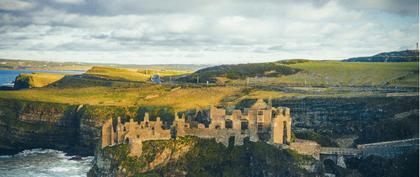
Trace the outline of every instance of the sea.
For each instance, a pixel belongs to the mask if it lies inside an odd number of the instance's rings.
[[[51,73],[70,74],[79,74],[83,73],[83,71],[73,70],[0,70],[0,86],[13,86],[13,82],[17,76],[21,73],[34,73],[38,72]]]
[[[0,177],[85,177],[92,164],[93,156],[73,158],[75,156],[67,156],[64,152],[50,149],[33,149],[29,150],[26,150],[17,154],[13,155],[0,156]],[[81,74],[83,71],[55,71],[47,70],[49,71],[39,70],[0,70],[0,86],[13,86],[13,82],[20,73],[25,73],[42,72],[53,73],[76,74]]]
[[[55,150],[47,149],[33,149],[31,150],[26,150],[15,155],[0,156],[0,177],[85,177],[90,169],[92,164],[93,156],[83,157],[79,157],[74,160],[71,159],[75,156],[67,156],[64,152]]]

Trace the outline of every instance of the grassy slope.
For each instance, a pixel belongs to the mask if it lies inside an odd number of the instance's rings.
[[[5,98],[59,103],[78,104],[102,105],[125,106],[168,106],[178,110],[184,110],[218,104],[223,98],[240,90],[239,88],[229,87],[217,87],[195,88],[185,88],[173,89],[160,85],[145,85],[145,86],[134,88],[101,87],[71,88],[41,88],[10,91],[0,91],[0,98]]]
[[[184,71],[164,70],[145,70],[123,69],[117,68],[103,67],[93,67],[84,74],[86,75],[95,76],[100,78],[113,80],[117,80],[138,81],[148,81],[152,75],[157,74],[161,76],[169,76],[180,75],[189,73],[188,71]]]
[[[344,85],[348,86],[367,85],[384,85],[389,81],[412,73],[416,71],[418,72],[418,62],[406,63],[363,63],[359,62],[351,63],[329,61],[327,62],[311,62],[294,64],[289,66],[302,69],[306,71],[300,75],[292,76],[286,76],[279,79],[285,82],[291,82],[304,83],[305,78],[307,78],[307,83],[312,84],[323,83],[327,85],[333,85],[337,86]],[[418,83],[418,76],[417,81]]]
[[[19,88],[19,84],[27,85],[28,86],[33,88],[34,87],[43,87],[48,85],[61,79],[66,75],[62,74],[44,73],[32,73],[30,74],[21,74],[16,78],[15,82],[18,86]]]
[[[251,91],[243,92],[242,87],[216,86],[218,87],[187,87],[175,89],[176,86],[146,84],[128,85],[108,85],[107,83],[102,85],[88,84],[94,81],[105,81],[111,83],[118,83],[124,81],[108,81],[113,79],[134,81],[147,79],[152,74],[159,72],[164,75],[174,75],[181,74],[184,72],[172,71],[158,71],[154,70],[142,71],[138,71],[101,67],[95,67],[87,72],[86,76],[94,76],[90,78],[77,79],[66,81],[73,86],[61,87],[40,88],[14,91],[0,91],[0,98],[4,98],[75,104],[105,105],[122,106],[168,106],[178,110],[184,110],[194,108],[200,108],[224,102],[230,102],[235,103],[244,99],[269,98],[273,98],[300,96],[367,96],[373,93],[363,92],[336,93],[327,88],[320,92],[307,91],[286,93],[278,91],[252,89]],[[291,67],[304,70],[296,74],[278,77],[254,79],[264,83],[254,83],[257,85],[265,85],[269,84],[278,85],[284,84],[297,85],[303,85],[306,79],[307,85],[344,85],[348,86],[357,85],[381,85],[414,86],[413,84],[418,82],[418,63],[368,63],[324,61],[311,61],[297,63],[287,64]],[[85,87],[78,87],[77,83],[83,80],[82,85],[88,85]]]
[[[418,62],[393,63],[353,62],[325,61],[310,61],[299,63],[286,65],[293,68],[301,69],[304,70],[295,74],[277,77],[270,77],[250,78],[249,83],[255,85],[280,85],[303,86],[371,86],[398,85],[407,86],[418,87]],[[230,82],[236,84],[244,84],[245,80],[236,80]]]

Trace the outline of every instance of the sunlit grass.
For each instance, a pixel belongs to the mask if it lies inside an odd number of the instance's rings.
[[[124,69],[118,68],[104,67],[93,67],[84,74],[98,77],[106,79],[117,80],[138,81],[146,81],[150,79],[152,75],[156,74],[162,76],[172,76],[185,74],[189,73],[188,71],[184,71],[164,70],[146,70]]]
[[[191,88],[185,88],[173,89],[160,85],[149,85],[136,88],[101,87],[69,88],[39,88],[10,91],[0,91],[0,98],[4,98],[48,102],[72,104],[108,105],[111,106],[166,106],[171,107],[177,110],[183,110],[197,108],[201,108],[217,104],[225,97],[239,91],[239,88],[229,87],[213,87]]]
[[[48,85],[61,79],[65,76],[64,74],[48,73],[31,73],[25,74],[27,73],[22,73],[16,78],[19,80],[26,80],[31,87],[43,87]]]
[[[310,61],[301,63],[291,64],[287,66],[295,68],[304,70],[295,74],[277,77],[270,77],[248,78],[248,84],[253,85],[267,85],[312,86],[385,86],[391,83],[395,86],[400,83],[404,86],[418,87],[418,69],[419,65],[418,62],[396,62],[392,63],[378,62],[350,62],[328,61]],[[235,80],[230,82],[234,84],[246,84],[246,80]],[[400,78],[404,78],[401,80],[397,80]]]

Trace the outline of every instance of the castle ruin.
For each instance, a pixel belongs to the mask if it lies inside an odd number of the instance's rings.
[[[174,137],[195,136],[200,138],[213,139],[217,142],[222,143],[226,146],[229,146],[229,141],[232,137],[234,145],[242,145],[246,137],[249,137],[250,141],[256,142],[259,141],[265,141],[271,144],[289,144],[291,141],[291,122],[290,109],[286,107],[273,108],[270,101],[268,104],[260,98],[254,105],[249,108],[245,108],[243,112],[240,110],[233,110],[231,114],[227,114],[225,109],[211,107],[209,115],[210,119],[210,123],[207,128],[204,124],[200,123],[195,127],[191,127],[190,123],[186,122],[184,113],[181,117],[176,113],[170,130],[162,128],[162,122],[158,116],[155,121],[150,121],[148,112],[146,113],[142,122],[136,122],[131,119],[127,122],[123,123],[119,116],[117,120],[116,129],[115,131],[111,117],[102,125],[102,137],[101,146],[102,148],[113,145],[125,143],[130,145],[130,156],[140,156],[142,152],[142,142],[150,140],[168,140]],[[269,134],[269,139],[265,140],[260,138],[260,134]]]

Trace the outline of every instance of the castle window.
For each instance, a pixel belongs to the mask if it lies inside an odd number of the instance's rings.
[[[262,132],[263,130],[263,124],[262,123],[258,123],[257,126],[257,130],[258,132]]]
[[[227,119],[225,122],[225,128],[230,129],[233,127],[233,123],[232,120]]]
[[[258,115],[263,115],[263,111],[258,111]]]

